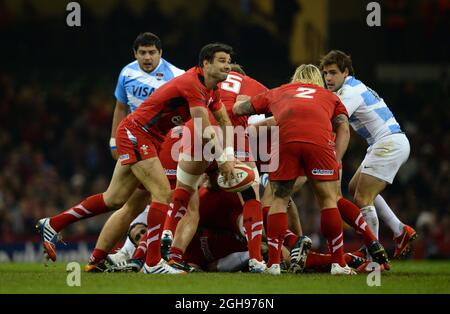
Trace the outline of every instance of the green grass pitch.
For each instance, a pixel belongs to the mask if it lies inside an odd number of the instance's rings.
[[[335,277],[328,274],[306,274],[300,275],[284,274],[277,276],[242,273],[200,273],[177,276],[171,275],[153,275],[118,273],[110,273],[94,274],[81,272],[81,287],[69,287],[66,281],[67,275],[65,263],[50,264],[47,268],[42,264],[0,264],[0,293],[63,293],[67,294],[80,293],[132,293],[193,294],[222,294],[233,293],[256,294],[260,293],[277,294],[322,293],[419,293],[450,293],[450,261],[395,261],[392,265],[392,271],[382,273],[380,286],[369,287],[366,282],[367,276],[363,275],[348,277]]]

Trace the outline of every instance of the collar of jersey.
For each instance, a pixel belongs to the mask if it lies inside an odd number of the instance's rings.
[[[160,58],[160,60],[157,66],[152,72],[148,73],[143,70],[142,69],[139,64],[138,62],[138,67],[140,70],[141,71],[146,74],[149,75],[153,75],[158,70],[161,65],[163,61],[163,58]]]
[[[198,66],[196,67],[195,68],[197,75],[198,78],[201,83],[207,88],[206,84],[205,83],[204,73],[202,68]],[[218,89],[218,88],[217,84],[216,86],[211,89],[216,90]]]

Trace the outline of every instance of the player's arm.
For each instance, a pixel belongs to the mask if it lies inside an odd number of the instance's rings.
[[[127,105],[118,100],[116,102],[113,118],[111,132],[110,145],[111,153],[114,159],[117,160],[118,156],[115,140],[115,134],[119,124],[126,116],[128,113],[128,109]]]
[[[199,106],[189,108],[192,119],[194,119],[194,138],[203,140],[212,140],[214,144],[215,152],[220,156],[217,162],[221,173],[224,177],[226,181],[233,175],[234,171],[234,149],[233,152],[233,157],[229,156],[221,144],[219,138],[212,127],[209,119],[208,112],[206,108]],[[200,119],[201,123],[201,128],[197,128],[198,123],[196,123],[196,119]],[[205,129],[211,132],[209,134],[205,134]],[[229,122],[228,115],[227,117]]]
[[[233,107],[233,114],[237,116],[250,115],[255,114],[256,112],[251,102],[251,96],[239,95],[237,98],[235,103]]]
[[[234,136],[233,132],[229,132],[232,130],[232,124],[224,105],[222,104],[219,110],[213,111],[212,112],[213,115],[224,136],[224,152],[228,155],[232,154],[230,155],[234,156],[234,146],[233,144]],[[227,131],[228,128],[228,133]]]
[[[345,114],[339,114],[334,118],[333,123],[333,128],[336,135],[336,158],[339,163],[341,161],[347,149],[349,143],[350,135],[349,125],[348,118]]]

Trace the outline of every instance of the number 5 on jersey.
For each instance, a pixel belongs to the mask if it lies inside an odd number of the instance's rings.
[[[298,93],[294,96],[300,98],[314,99],[313,98],[312,93],[313,95],[316,91],[316,89],[310,88],[301,87],[296,90],[300,93]]]
[[[235,93],[235,94],[239,94],[241,87],[241,83],[243,79],[240,77],[232,74],[228,74],[227,79],[223,82],[222,83],[221,88],[224,90]]]

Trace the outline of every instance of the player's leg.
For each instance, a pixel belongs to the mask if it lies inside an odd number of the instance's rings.
[[[149,201],[150,194],[146,190],[136,189],[135,191],[122,208],[113,213],[106,222],[101,231],[94,250],[90,257],[89,264],[98,264],[103,261],[111,250],[124,235],[126,234],[130,224],[145,208]]]
[[[147,219],[148,230],[147,235],[147,244],[146,261],[144,267],[144,273],[167,273],[172,274],[179,273],[170,267],[161,259],[160,242],[162,231],[169,206],[170,195],[171,193],[170,185],[160,161],[158,157],[153,157],[148,159],[142,160],[134,164],[131,169],[135,175],[144,186],[152,194],[152,200]]]
[[[293,180],[271,180],[271,185],[273,192],[273,198],[270,210],[267,219],[267,231],[268,251],[269,259],[267,272],[274,274],[280,274],[281,251],[284,238],[288,228],[287,208],[291,194],[292,194],[295,179]]]
[[[43,240],[44,250],[50,259],[56,260],[56,256],[55,245],[57,241],[57,235],[62,229],[71,224],[80,220],[88,218],[120,208],[130,196],[136,188],[139,182],[132,173],[129,165],[123,165],[117,161],[110,184],[105,192],[88,197],[80,203],[69,209],[53,217],[41,219],[36,226],[41,235]]]
[[[143,225],[147,226],[147,220],[149,208],[151,206],[147,205],[144,211],[139,214],[131,223],[129,227],[128,234],[124,244],[117,253],[121,253],[116,259],[115,254],[109,254],[108,257],[113,263],[120,260],[121,262],[125,257],[128,259],[133,256],[137,245],[140,242],[136,240],[131,241],[130,237],[131,231],[133,231],[136,226]]]
[[[250,272],[263,272],[266,268],[263,262],[263,258],[261,254],[261,245],[263,230],[263,215],[259,193],[259,177],[258,170],[254,162],[246,162],[247,165],[252,168],[255,174],[255,180],[251,187],[244,191],[238,193],[240,199],[243,206],[243,225],[247,240],[247,245],[250,258],[249,263],[249,268]]]
[[[356,205],[360,208],[364,218],[368,224],[374,235],[378,238],[379,225],[377,213],[374,204],[374,199],[380,192],[384,190],[386,186],[386,182],[371,175],[363,173],[361,173],[361,166],[357,171],[355,175],[357,178],[357,182],[355,188],[354,198]]]
[[[321,231],[327,241],[330,254],[332,258],[332,263],[331,274],[340,274],[347,275],[356,274],[347,265],[344,258],[343,242],[343,229],[341,217],[337,206],[338,186],[337,181],[325,181],[313,179],[311,181],[313,189],[321,209]]]
[[[191,197],[187,208],[186,214],[182,217],[177,226],[174,237],[172,245],[169,252],[169,264],[184,270],[187,271],[194,271],[184,263],[184,258],[183,256],[187,248],[191,242],[197,230],[199,219],[199,206],[198,193],[194,192]]]

